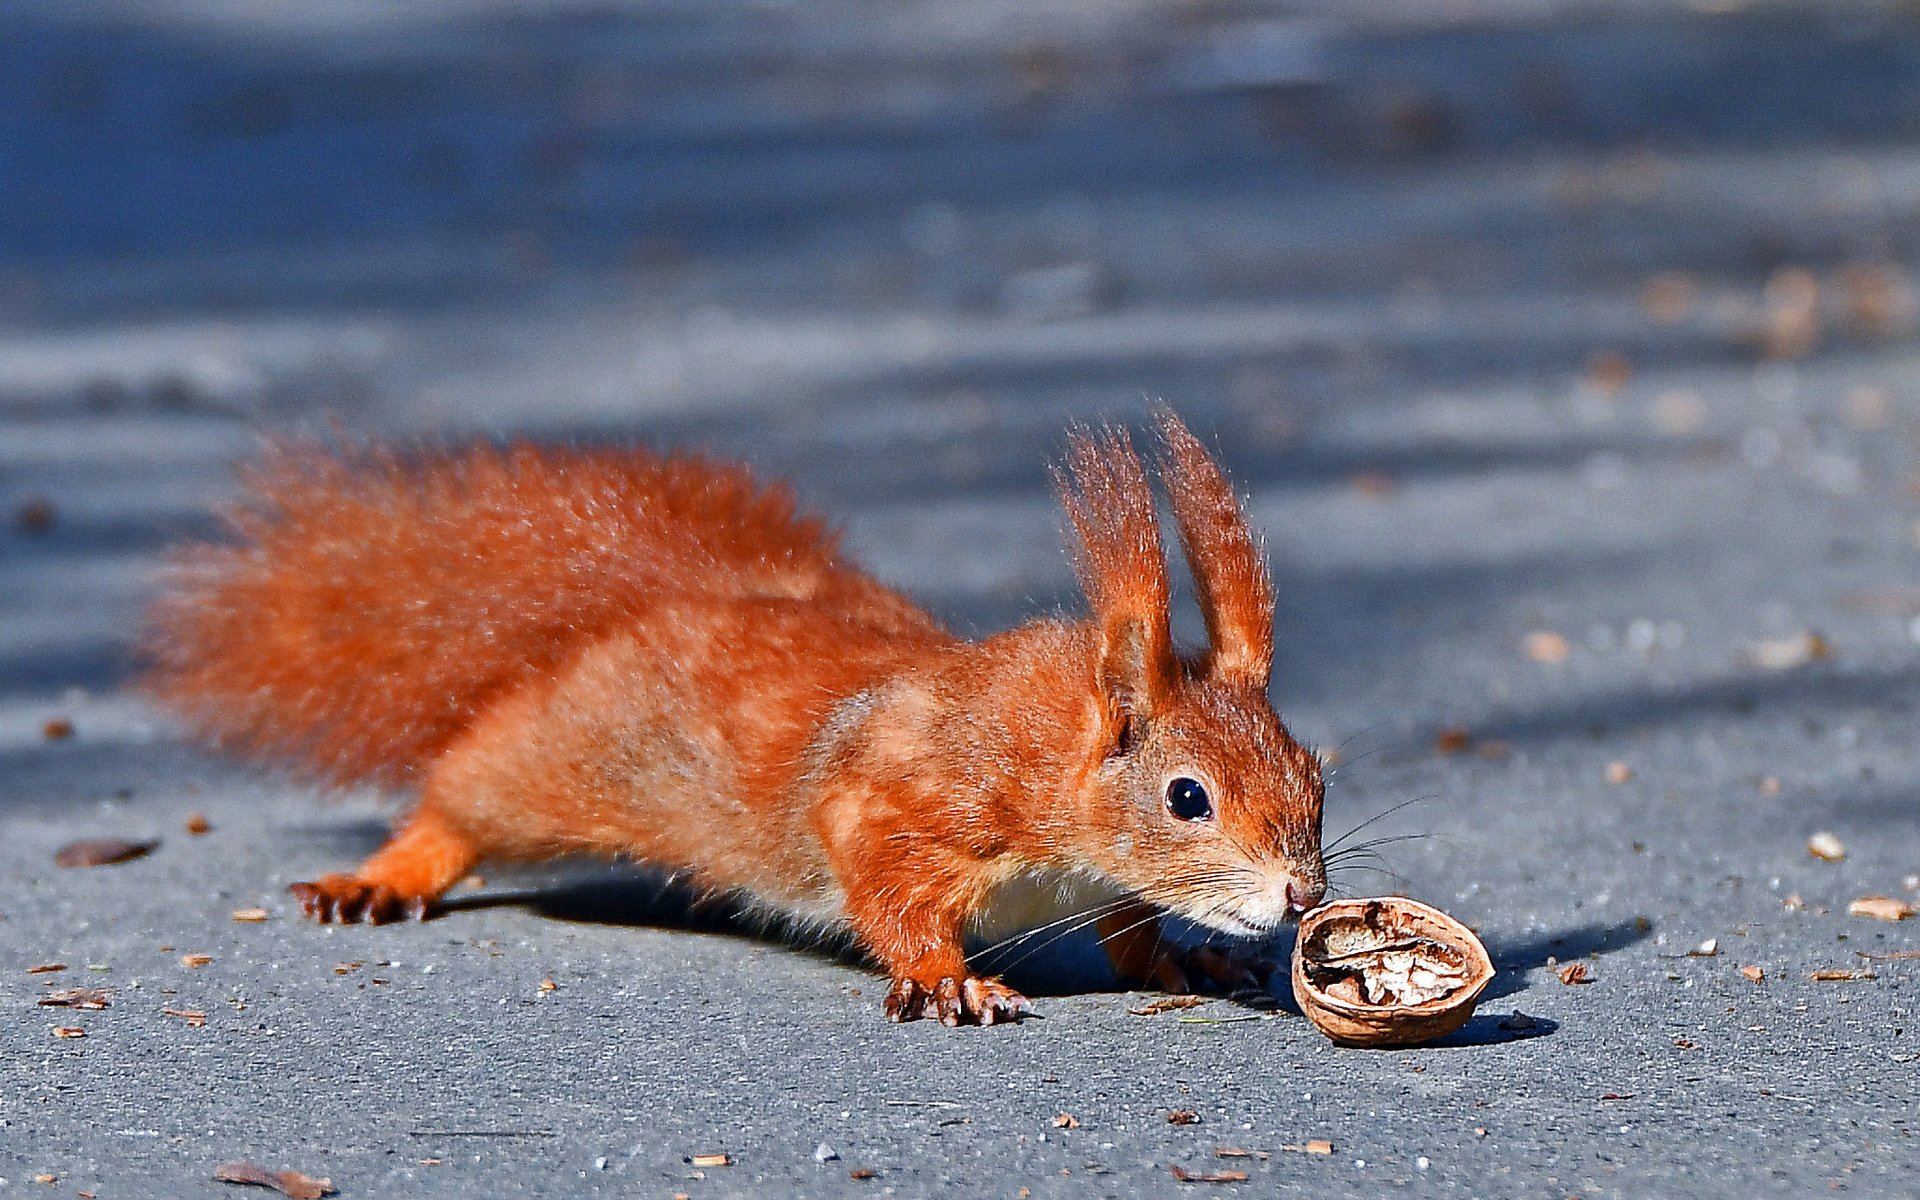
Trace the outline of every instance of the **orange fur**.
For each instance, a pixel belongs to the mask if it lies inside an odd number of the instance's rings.
[[[817,519],[798,517],[786,489],[761,489],[742,468],[638,451],[558,451],[520,445],[410,460],[388,450],[343,460],[310,448],[282,447],[247,474],[245,499],[226,514],[238,544],[192,547],[174,557],[168,589],[152,610],[146,646],[154,666],[147,680],[210,740],[229,748],[290,759],[338,781],[403,779],[446,747],[492,696],[552,670],[564,656],[608,630],[645,617],[665,594],[808,597],[852,586],[877,612],[932,628],[923,614],[839,564],[834,540]]]
[[[1269,682],[1273,649],[1272,615],[1275,601],[1273,586],[1266,562],[1240,511],[1239,503],[1226,479],[1197,438],[1169,411],[1163,411],[1159,422],[1167,456],[1163,473],[1212,644],[1214,670],[1264,690]]]
[[[1170,587],[1150,483],[1125,431],[1111,428],[1100,435],[1077,429],[1070,438],[1065,472],[1056,476],[1057,489],[1077,538],[1076,568],[1098,622],[1101,638],[1100,673],[1103,688],[1116,698],[1120,707],[1144,715],[1163,703],[1175,673],[1170,627]]]
[[[1168,634],[1168,579],[1146,471],[1122,432],[1074,434],[1061,484],[1094,617],[1088,622],[1038,621],[974,644],[956,640],[920,609],[844,561],[820,522],[796,515],[785,490],[758,487],[742,468],[640,451],[474,450],[409,460],[384,451],[347,459],[283,450],[252,474],[231,545],[186,550],[152,616],[148,687],[218,744],[290,759],[336,779],[419,780],[420,800],[392,841],[357,871],[293,886],[321,919],[380,921],[420,912],[476,862],[582,854],[635,857],[816,923],[845,924],[894,976],[889,1015],[989,1022],[1018,1015],[1026,1002],[1002,984],[969,974],[962,937],[1001,884],[1033,871],[1086,874],[1231,933],[1264,931],[1321,892],[1319,763],[1286,733],[1250,672],[1271,654],[1271,588],[1223,476],[1170,414],[1168,481],[1215,645],[1211,660],[1179,658]],[[1183,978],[1154,938],[1130,931],[1115,952],[1123,968],[1165,980]],[[1214,804],[1204,821],[1170,816],[1169,780],[1203,781]]]

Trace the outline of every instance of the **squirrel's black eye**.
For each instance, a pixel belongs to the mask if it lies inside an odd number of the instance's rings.
[[[1213,815],[1212,803],[1204,786],[1192,778],[1178,777],[1170,782],[1167,789],[1167,808],[1176,818],[1189,821],[1210,819]]]

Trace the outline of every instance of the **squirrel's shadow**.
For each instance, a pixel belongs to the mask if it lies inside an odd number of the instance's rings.
[[[876,966],[847,932],[807,927],[774,913],[770,915],[733,896],[705,894],[643,869],[631,869],[515,889],[446,899],[436,906],[435,915],[499,907],[517,907],[543,917],[572,922],[698,932],[786,945],[849,966],[872,968]],[[984,972],[998,974],[1029,996],[1038,997],[1127,990],[1113,975],[1092,931],[1086,930],[1056,938],[1044,933],[1030,941],[1016,938],[995,948],[969,947],[974,965]]]
[[[643,869],[614,871],[441,901],[437,913],[515,906],[547,918],[572,922],[686,931],[785,944],[848,966],[874,967],[848,933],[803,928],[778,916],[770,916],[731,896],[705,894]],[[1065,936],[1041,932],[972,952],[973,964],[983,972],[998,974],[1030,997],[1136,991],[1114,977],[1093,931],[1078,930]],[[1585,925],[1520,937],[1493,937],[1485,941],[1497,973],[1479,1003],[1506,999],[1529,989],[1528,973],[1551,957],[1567,962],[1616,952],[1649,937],[1652,929],[1637,921],[1610,925]],[[1495,1044],[1552,1034],[1559,1023],[1535,1016],[1525,1028],[1514,1029],[1510,1013],[1476,1015],[1461,1031],[1431,1044],[1438,1047]],[[1269,958],[1280,966],[1271,980],[1271,995],[1240,1000],[1247,1008],[1301,1013],[1287,984],[1285,965],[1291,954],[1291,933],[1266,947]]]
[[[793,945],[849,965],[867,965],[867,961],[848,935],[810,931],[783,917],[756,912],[750,904],[732,896],[706,894],[641,869],[554,882],[443,900],[436,908],[438,914],[513,906],[542,917],[569,922],[714,934],[760,942]]]
[[[429,921],[462,912],[515,907],[542,917],[569,922],[714,934],[789,947],[846,965],[875,970],[876,965],[846,931],[822,930],[757,908],[735,895],[701,892],[642,864],[596,867],[582,863],[570,868],[512,870],[483,892],[444,897],[428,912]],[[1114,977],[1091,929],[1061,936],[1045,933],[1010,940],[996,948],[970,947],[970,958],[982,972],[999,974],[1027,996],[1040,997],[1130,990]],[[303,831],[336,842],[350,855],[364,856],[382,843],[387,833],[382,823],[370,820]]]

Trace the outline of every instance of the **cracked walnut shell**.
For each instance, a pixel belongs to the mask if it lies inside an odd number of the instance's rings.
[[[1294,994],[1304,1013],[1337,1044],[1365,1047],[1405,1046],[1441,1037],[1463,1026],[1495,973],[1489,954],[1470,930],[1435,908],[1397,896],[1330,902],[1302,916],[1291,970]]]

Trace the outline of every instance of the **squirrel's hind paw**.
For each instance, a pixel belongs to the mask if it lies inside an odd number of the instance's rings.
[[[368,883],[352,876],[333,874],[312,882],[295,882],[287,890],[299,899],[306,914],[322,923],[360,923],[379,924],[424,919],[429,905],[428,897],[403,895],[384,885]]]
[[[1157,956],[1152,968],[1151,979],[1168,992],[1176,994],[1205,993],[1228,995],[1264,990],[1278,968],[1276,964],[1241,947],[1207,943],[1187,948],[1170,947]]]
[[[991,1025],[1018,1021],[1032,1007],[1025,996],[996,979],[969,976],[963,979],[945,978],[930,986],[904,976],[894,980],[885,1001],[885,1013],[894,1023],[924,1018],[936,1019],[950,1027],[965,1024]]]

